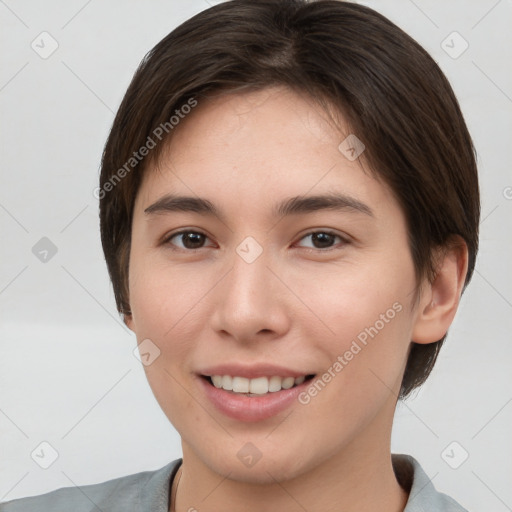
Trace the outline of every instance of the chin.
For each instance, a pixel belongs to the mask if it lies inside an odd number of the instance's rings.
[[[235,441],[236,448],[226,447],[207,455],[203,450],[202,460],[204,464],[209,467],[211,471],[221,475],[229,475],[229,479],[242,483],[267,485],[294,479],[304,473],[314,465],[314,461],[304,460],[303,447],[291,448],[286,453],[281,445],[281,450],[277,450],[271,447],[264,447],[259,451],[248,443]],[[246,454],[251,454],[255,457],[252,462]],[[235,456],[229,456],[230,451]],[[301,453],[301,458],[296,454]]]

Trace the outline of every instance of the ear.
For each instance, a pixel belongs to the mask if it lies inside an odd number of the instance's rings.
[[[467,245],[461,237],[455,235],[449,243],[438,251],[437,256],[438,266],[433,282],[425,281],[422,286],[416,318],[412,334],[412,341],[421,344],[433,343],[443,338],[452,322],[458,307],[467,272],[468,262],[468,254]]]

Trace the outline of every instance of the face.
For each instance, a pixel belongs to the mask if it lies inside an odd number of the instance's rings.
[[[312,101],[284,88],[270,88],[262,91],[223,96],[201,104],[180,123],[158,167],[148,169],[138,193],[134,212],[129,278],[131,315],[126,321],[150,355],[144,370],[157,401],[182,438],[184,454],[210,470],[241,481],[270,482],[273,476],[285,481],[356,453],[361,457],[389,447],[389,432],[416,316],[412,306],[416,275],[408,245],[405,217],[389,189],[363,169],[364,152],[359,159],[337,147],[351,132],[336,130]],[[287,385],[297,376],[298,386],[265,393],[265,378],[286,376],[289,380],[267,379],[267,383]],[[215,387],[205,376],[211,376],[229,388],[231,383],[239,393]],[[258,396],[244,396],[245,385]],[[315,375],[302,383],[300,377]]]

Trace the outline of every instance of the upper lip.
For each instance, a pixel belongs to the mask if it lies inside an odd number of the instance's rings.
[[[231,364],[226,363],[219,365],[213,366],[199,370],[198,373],[205,376],[220,375],[240,376],[251,379],[265,376],[268,377],[274,376],[287,377],[292,377],[296,378],[302,376],[312,375],[314,372],[303,371],[299,371],[269,363],[265,363],[250,365]]]

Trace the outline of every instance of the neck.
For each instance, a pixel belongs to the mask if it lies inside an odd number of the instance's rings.
[[[231,512],[242,510],[249,512],[279,510],[283,512],[293,512],[300,509],[345,512],[403,512],[409,495],[401,488],[395,476],[391,460],[390,443],[392,416],[387,431],[382,424],[370,425],[367,430],[333,456],[317,463],[309,463],[309,467],[292,478],[284,478],[276,471],[260,471],[260,476],[250,480],[239,478],[228,469],[224,474],[214,471],[204,463],[186,443],[182,443],[183,449],[182,473],[176,498],[176,512],[187,512],[191,511],[212,512],[220,510]],[[294,460],[300,463],[300,457],[295,456]]]

